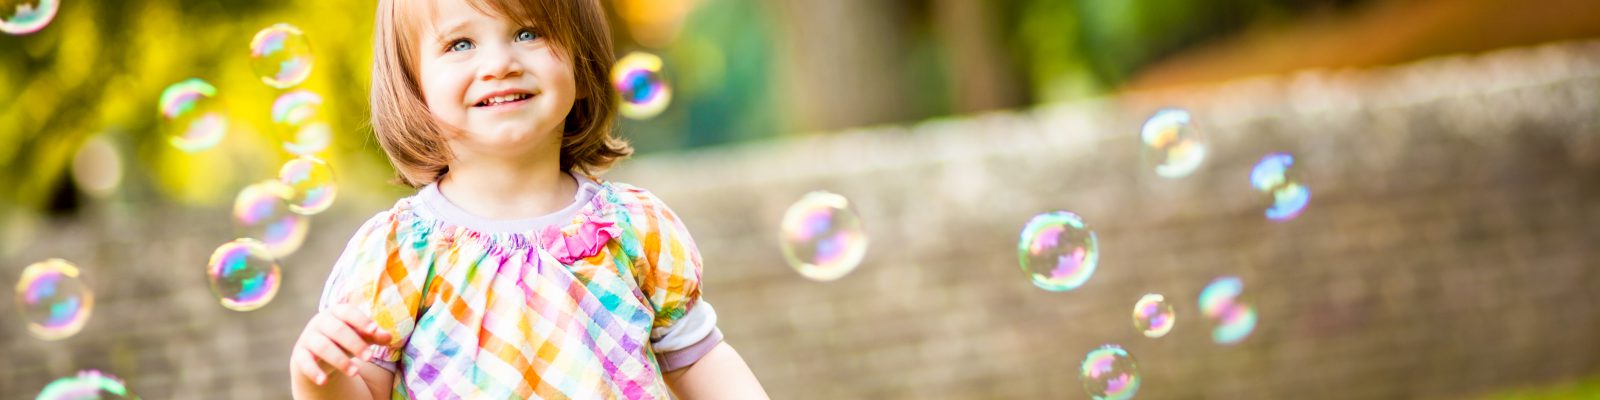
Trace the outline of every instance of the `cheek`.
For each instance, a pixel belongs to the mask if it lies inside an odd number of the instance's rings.
[[[457,84],[458,79],[450,75],[446,70],[424,66],[420,71],[420,87],[425,104],[435,113],[450,109],[452,105],[459,105],[461,85]]]

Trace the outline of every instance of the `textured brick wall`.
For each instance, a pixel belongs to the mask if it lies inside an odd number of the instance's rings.
[[[1458,398],[1506,387],[1546,384],[1600,372],[1600,148],[1600,43],[1569,43],[1422,62],[1381,70],[1313,72],[1005,113],[972,116],[632,160],[609,177],[651,188],[672,204],[696,235],[706,262],[707,298],[717,304],[724,330],[776,398],[1084,398],[1076,372],[1085,353],[1103,343],[1120,343],[1137,358],[1144,377],[1140,398]],[[391,199],[352,197],[318,218],[306,249],[284,261],[286,285],[272,305],[240,314],[215,305],[199,270],[210,250],[229,235],[218,210],[138,210],[96,204],[82,221],[44,226],[36,239],[0,266],[9,281],[33,260],[64,255],[93,272],[98,305],[84,333],[56,343],[28,337],[11,308],[0,308],[0,398],[30,398],[52,378],[90,367],[120,375],[145,398],[287,398],[286,350],[311,312],[331,261],[362,219]],[[775,243],[777,221],[788,204],[814,188],[844,193],[858,206],[873,244],[861,269],[833,283],[809,282],[785,267]],[[1064,294],[1033,289],[1015,264],[1017,232],[1031,215],[1059,209],[1077,211],[1099,233],[1101,267],[1084,287]],[[1187,106],[1211,141],[1211,155],[1199,171],[1183,180],[1162,180],[1141,168],[1135,131],[1155,106]],[[1203,285],[1219,275],[1239,275],[1262,317],[1254,335],[1234,346],[1213,345],[1194,301]],[[1299,219],[1275,224],[1260,217],[1264,200],[1248,186],[1248,170],[1259,157],[1271,151],[1293,152],[1314,195]],[[1132,303],[1150,291],[1176,301],[1178,326],[1163,339],[1144,339],[1130,325]]]

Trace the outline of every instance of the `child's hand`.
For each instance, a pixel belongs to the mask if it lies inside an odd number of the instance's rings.
[[[355,361],[367,359],[370,345],[391,343],[392,337],[390,333],[382,331],[376,323],[351,305],[335,305],[315,315],[308,323],[292,350],[291,362],[296,372],[321,386],[328,380],[327,371],[341,371],[350,376],[356,376],[358,369]]]

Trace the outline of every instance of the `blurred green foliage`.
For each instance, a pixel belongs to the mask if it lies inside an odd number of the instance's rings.
[[[92,2],[65,0],[54,22],[40,32],[21,36],[0,35],[0,180],[0,211],[15,209],[72,214],[87,200],[133,203],[166,202],[192,206],[225,206],[238,189],[251,182],[272,177],[278,165],[292,156],[278,147],[270,125],[270,103],[284,91],[263,85],[248,66],[248,45],[255,31],[282,21],[302,28],[316,56],[310,80],[298,86],[321,94],[336,137],[323,157],[336,167],[347,194],[371,192],[385,187],[392,173],[366,127],[373,1],[282,1],[148,0]],[[1201,41],[1254,25],[1289,20],[1298,13],[1348,5],[1349,0],[1227,0],[1216,2],[1165,0],[1004,0],[984,3],[998,31],[982,37],[1016,61],[1005,76],[1025,90],[1013,104],[1065,101],[1105,93],[1147,64]],[[644,153],[775,137],[789,129],[775,71],[780,47],[773,26],[789,15],[775,11],[772,2],[741,0],[698,0],[675,41],[661,49],[647,49],[631,41],[622,20],[613,15],[619,53],[640,49],[663,55],[676,94],[666,113],[648,121],[623,121],[620,131]],[[965,78],[946,65],[952,53],[947,39],[977,32],[946,32],[928,10],[951,0],[911,0],[878,7],[850,7],[894,13],[893,18],[865,18],[898,37],[908,49],[905,64],[868,72],[906,81],[903,112],[876,122],[903,122],[892,118],[927,118],[952,112],[951,88]],[[192,77],[206,80],[218,88],[231,122],[228,135],[217,148],[191,155],[170,146],[156,108],[165,86]],[[69,167],[77,148],[98,134],[124,155],[121,188],[105,199],[91,199],[73,186]]]

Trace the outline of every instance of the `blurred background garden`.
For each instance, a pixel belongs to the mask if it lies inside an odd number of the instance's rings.
[[[650,77],[672,92],[661,112],[622,120],[619,131],[639,152],[605,177],[652,189],[679,211],[705,254],[706,296],[717,305],[723,328],[775,398],[1087,398],[1107,391],[1088,371],[1096,350],[1112,344],[1138,366],[1116,364],[1138,398],[1600,398],[1600,111],[1600,3],[1587,0],[997,0],[604,0],[619,54],[655,54],[664,62]],[[50,383],[89,370],[112,375],[141,398],[288,398],[288,350],[312,312],[332,263],[362,220],[406,195],[367,126],[374,1],[0,0],[0,180],[0,281],[16,289],[15,307],[0,307],[0,399],[41,397]],[[867,245],[862,260],[827,278],[799,272],[780,247],[784,211],[815,189],[848,197]],[[1059,210],[1082,216],[1098,238],[1085,279],[1064,287],[1032,282],[1017,240],[1032,216]],[[281,225],[239,227],[250,188],[292,179],[288,163],[315,159],[336,181],[310,212],[282,213]],[[281,271],[251,304],[228,303],[206,274],[217,248],[241,236],[262,239]],[[28,269],[50,258],[70,263],[85,291],[55,328],[32,315]],[[1210,328],[1226,326],[1205,301],[1217,282],[1242,282],[1252,326],[1227,341]],[[1308,192],[1288,216],[1273,217],[1285,195],[1252,185],[1253,175],[1280,153]],[[263,78],[259,43],[275,28],[307,69],[290,83]],[[1178,321],[1169,334],[1141,333],[1135,301],[1160,292]],[[1147,132],[1164,109],[1182,112],[1182,139],[1202,147],[1198,153],[1151,141]]]

